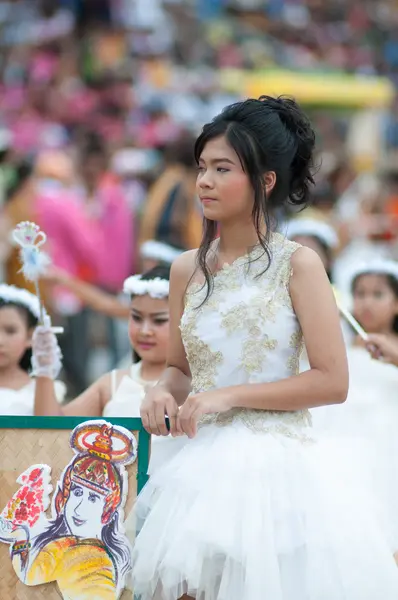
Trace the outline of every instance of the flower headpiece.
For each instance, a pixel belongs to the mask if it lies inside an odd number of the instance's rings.
[[[11,285],[4,284],[0,284],[0,299],[7,303],[20,305],[26,308],[38,321],[40,318],[40,304],[38,298],[28,290]]]
[[[150,259],[163,262],[163,263],[172,264],[175,259],[184,252],[166,243],[155,240],[148,240],[142,244],[140,248],[140,254],[141,258]]]
[[[350,281],[353,282],[358,276],[367,274],[388,275],[393,276],[398,282],[398,262],[392,260],[384,259],[372,260],[374,261],[364,262],[359,264],[351,270],[350,275]]]
[[[160,299],[167,298],[169,295],[169,281],[158,277],[151,280],[143,280],[141,275],[134,275],[125,280],[123,288],[124,293],[131,295],[148,295],[153,298]]]
[[[304,219],[296,218],[287,223],[287,237],[291,239],[297,236],[305,236],[314,237],[320,240],[327,248],[334,249],[337,247],[339,242],[337,234],[333,227],[322,221],[314,219]]]

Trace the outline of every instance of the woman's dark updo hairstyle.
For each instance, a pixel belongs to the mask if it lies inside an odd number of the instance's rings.
[[[14,308],[20,313],[21,317],[25,320],[28,331],[34,329],[38,324],[38,319],[23,305],[19,303],[15,302],[7,302],[2,298],[0,298],[0,310],[3,308]],[[20,368],[27,372],[31,371],[31,364],[32,352],[31,348],[27,348],[21,359],[19,363]]]
[[[159,278],[169,281],[170,279],[170,264],[159,264],[141,275],[141,281],[150,281]],[[137,354],[133,348],[132,357],[133,355],[133,363],[137,363],[141,360],[138,354]]]
[[[398,299],[398,280],[394,276],[384,273],[374,273],[370,271],[368,272],[364,272],[359,274],[352,280],[351,285],[351,291],[352,295],[354,295],[357,282],[362,276],[367,275],[378,275],[384,277],[388,285],[396,298]],[[398,334],[398,314],[394,316],[392,327],[392,331],[396,334]]]
[[[253,218],[259,242],[267,255],[270,263],[271,257],[268,245],[271,229],[271,215],[285,203],[304,208],[310,201],[310,188],[314,181],[312,174],[315,134],[308,119],[294,100],[286,97],[277,97],[262,96],[258,99],[250,99],[227,106],[224,110],[209,123],[205,125],[195,144],[194,154],[197,164],[206,145],[211,140],[223,135],[238,156],[243,169],[250,181],[254,191]],[[203,271],[207,288],[206,301],[212,290],[212,275],[207,264],[207,255],[217,232],[217,223],[205,218],[203,235],[197,258],[198,267]],[[273,170],[276,175],[276,184],[267,198],[265,190],[264,174]],[[262,234],[262,226],[265,221],[266,234]]]

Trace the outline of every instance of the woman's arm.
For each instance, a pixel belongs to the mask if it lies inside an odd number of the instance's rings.
[[[190,251],[178,257],[172,265],[170,276],[170,294],[169,298],[170,314],[170,328],[167,367],[156,386],[149,390],[141,407],[141,416],[143,424],[147,431],[156,435],[167,435],[168,431],[165,422],[165,414],[170,418],[170,432],[174,434],[178,433],[176,418],[179,406],[184,403],[191,390],[191,374],[181,337],[180,328],[181,317],[184,309],[184,302],[186,287],[194,268],[196,251]]]
[[[59,405],[56,399],[54,381],[47,377],[37,377],[36,382],[34,405],[34,414],[37,416],[77,416],[98,417],[102,416],[103,410],[106,403],[109,399],[111,393],[110,374],[108,373],[101,377],[79,396],[64,406]]]
[[[62,271],[52,269],[44,280],[67,287],[72,292],[85,304],[95,311],[99,312],[111,317],[124,319],[128,319],[130,312],[129,306],[123,303],[114,296],[103,291],[92,285],[70,276]]]
[[[302,329],[310,366],[308,371],[276,382],[240,385],[227,387],[189,397],[180,412],[183,430],[190,436],[195,435],[197,421],[203,414],[224,411],[237,407],[253,409],[283,411],[292,411],[324,405],[344,402],[348,392],[348,370],[346,352],[338,313],[332,289],[320,259],[317,254],[308,248],[300,248],[292,257],[291,262],[293,274],[290,281],[290,291],[293,307]]]
[[[170,277],[170,294],[169,298],[170,314],[170,325],[169,342],[167,358],[167,367],[160,379],[157,385],[165,389],[174,396],[180,406],[183,403],[191,390],[191,374],[185,351],[181,337],[180,324],[184,308],[184,303],[186,288],[188,282],[192,274],[196,251],[185,253],[176,259],[171,268]]]

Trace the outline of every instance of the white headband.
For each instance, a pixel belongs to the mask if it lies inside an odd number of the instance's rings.
[[[366,263],[362,263],[358,265],[351,270],[350,277],[350,281],[353,282],[358,276],[368,274],[372,274],[389,275],[393,277],[398,281],[398,262],[387,260],[380,259],[378,260],[370,261]]]
[[[325,244],[328,248],[333,249],[337,247],[339,242],[338,237],[333,227],[324,222],[313,219],[295,219],[287,223],[287,237],[291,239],[297,236],[306,236],[315,237]]]
[[[183,251],[175,248],[165,243],[154,240],[148,240],[141,245],[140,250],[140,256],[143,258],[162,261],[170,265]]]
[[[134,275],[125,280],[123,288],[124,293],[131,295],[148,295],[153,298],[160,299],[167,298],[169,295],[169,281],[158,277],[151,280],[142,280],[140,275]]]
[[[14,303],[20,305],[24,307],[38,320],[40,319],[40,304],[38,298],[33,294],[27,290],[11,285],[4,284],[0,284],[0,298],[6,303]]]

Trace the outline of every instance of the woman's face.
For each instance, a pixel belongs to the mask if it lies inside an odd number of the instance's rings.
[[[31,345],[31,332],[27,326],[26,318],[19,309],[11,306],[4,306],[0,308],[0,369],[4,369],[18,364],[25,352]]]
[[[159,299],[153,298],[147,295],[133,297],[131,304],[131,314],[129,322],[129,336],[132,347],[142,360],[155,364],[164,364],[166,361],[167,349],[169,338],[169,312],[168,299]]]
[[[224,136],[220,136],[209,141],[205,146],[199,160],[197,182],[197,192],[201,201],[205,218],[220,222],[241,219],[245,222],[251,221],[254,198],[254,193],[250,182],[242,167],[239,157],[233,149],[227,142]]]
[[[394,318],[398,313],[398,301],[385,276],[374,274],[366,274],[360,276],[356,279],[353,292],[354,306],[353,312],[355,317],[368,333],[387,333],[391,332],[392,325]]]
[[[105,496],[95,492],[87,487],[72,482],[70,494],[66,503],[64,512],[67,525],[72,535],[76,537],[93,539],[101,537],[102,527],[102,516],[105,504]]]

